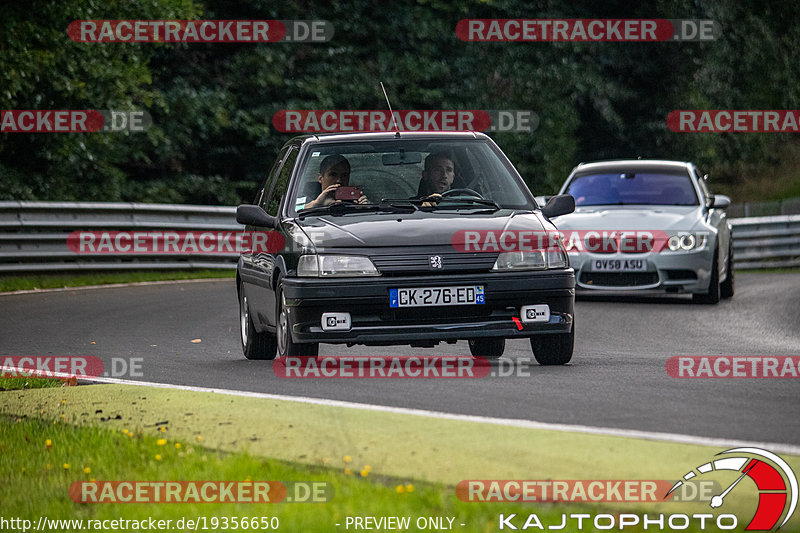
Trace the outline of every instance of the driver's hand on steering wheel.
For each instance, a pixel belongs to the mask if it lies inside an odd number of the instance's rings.
[[[434,193],[425,197],[425,201],[421,204],[421,207],[435,207],[442,198],[442,195],[438,193]]]

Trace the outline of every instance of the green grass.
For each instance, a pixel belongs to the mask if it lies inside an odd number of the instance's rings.
[[[63,382],[57,379],[35,378],[21,378],[17,377],[13,378],[6,378],[4,377],[0,379],[0,391],[25,390],[25,389],[44,388],[61,387]]]
[[[563,479],[650,479],[675,480],[682,472],[711,458],[722,448],[638,439],[513,427],[367,410],[139,386],[95,385],[0,393],[0,437],[0,470],[9,484],[0,488],[0,502],[19,516],[97,517],[182,516],[279,516],[284,531],[336,531],[335,522],[349,516],[456,516],[459,531],[497,531],[499,513],[537,514],[544,524],[559,525],[562,513],[709,513],[708,503],[547,504],[469,503],[457,500],[453,487],[464,479]],[[331,483],[336,496],[332,503],[259,506],[240,504],[76,505],[65,495],[71,482],[94,478],[104,480],[240,480],[248,478],[255,480],[322,480]],[[753,485],[741,485],[726,499],[726,511],[738,515],[741,529],[754,513],[757,499]],[[713,476],[724,487],[737,477],[733,471]],[[397,485],[414,484],[414,493],[397,494]],[[783,456],[796,471],[800,468],[797,456]],[[782,531],[800,531],[796,517]],[[22,434],[6,422],[10,420],[28,427]],[[47,438],[53,440],[50,452],[40,449]],[[69,443],[63,450],[55,445],[62,442]],[[369,465],[366,478],[359,475]],[[169,439],[159,446],[158,438]]]
[[[93,285],[155,281],[218,278],[233,278],[236,272],[232,269],[206,269],[204,270],[195,270],[151,271],[147,270],[119,272],[111,272],[95,271],[76,273],[60,273],[54,274],[36,273],[0,276],[0,292],[8,292],[12,291],[86,286]]]
[[[562,513],[599,512],[600,507],[581,504],[510,504],[462,502],[455,497],[453,488],[439,484],[353,473],[345,474],[342,467],[309,467],[252,456],[245,452],[223,453],[207,449],[197,443],[171,439],[167,435],[151,436],[136,429],[111,430],[94,426],[82,427],[36,419],[2,416],[0,420],[0,468],[4,482],[0,487],[0,499],[3,503],[3,516],[25,518],[36,524],[39,516],[59,519],[163,519],[229,517],[278,517],[281,531],[346,531],[344,524],[347,516],[411,516],[413,521],[422,516],[455,517],[454,529],[461,531],[496,531],[499,513],[517,513],[522,517],[535,512],[543,523],[560,524]],[[76,503],[68,496],[71,483],[94,480],[105,481],[239,480],[328,483],[332,489],[332,501],[321,503],[282,503],[262,504],[242,503],[100,504]],[[622,512],[636,512],[627,504]]]

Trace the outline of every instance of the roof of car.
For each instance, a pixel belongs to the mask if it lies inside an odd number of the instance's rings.
[[[609,160],[585,163],[581,163],[573,170],[590,170],[623,167],[668,167],[685,168],[692,164],[690,162],[667,160],[626,159],[619,160]]]
[[[345,142],[352,141],[358,142],[386,140],[398,140],[397,132],[393,131],[387,132],[338,133],[324,134],[311,134],[298,137],[293,140],[300,140],[304,143],[308,142],[319,143]],[[431,131],[401,131],[399,139],[410,139],[414,140],[435,139],[458,139],[463,140],[470,139],[489,138],[481,132]]]

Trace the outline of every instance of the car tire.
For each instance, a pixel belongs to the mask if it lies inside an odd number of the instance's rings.
[[[724,299],[729,299],[734,296],[735,288],[735,277],[733,255],[733,248],[732,243],[729,244],[727,264],[727,275],[726,280],[722,282],[720,289],[720,296]]]
[[[530,343],[534,357],[539,364],[544,366],[557,365],[563,365],[569,362],[573,356],[575,324],[574,319],[570,333],[548,334],[538,335],[530,338]]]
[[[243,286],[240,282],[239,288],[240,312],[240,338],[244,355],[247,359],[254,360],[271,360],[276,357],[277,341],[277,337],[267,331],[260,333],[256,331],[250,314],[249,303]]]
[[[298,356],[305,356],[314,357],[318,355],[319,347],[319,343],[295,343],[292,339],[288,326],[288,312],[282,287],[282,281],[280,278],[277,283],[276,300],[276,321],[277,353],[279,357]]]
[[[715,250],[711,271],[711,278],[709,284],[709,288],[707,293],[697,293],[693,294],[693,301],[700,304],[708,304],[713,305],[719,303],[721,291],[720,288],[719,276],[718,251]]]
[[[503,355],[505,347],[505,338],[478,338],[476,339],[470,339],[468,342],[471,354],[475,357],[484,357],[490,359],[495,359],[500,357]]]

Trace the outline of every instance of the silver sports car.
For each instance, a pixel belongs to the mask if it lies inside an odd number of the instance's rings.
[[[655,291],[692,294],[695,302],[716,304],[720,298],[731,298],[734,292],[733,256],[730,227],[725,210],[730,204],[730,197],[712,194],[706,183],[707,176],[701,177],[693,163],[659,160],[621,160],[581,164],[575,167],[559,192],[575,197],[576,209],[574,213],[558,217],[554,222],[562,233],[579,289],[597,291]]]

